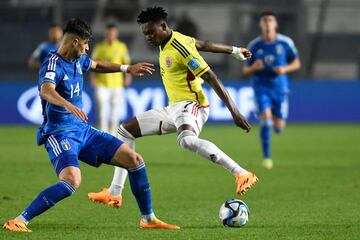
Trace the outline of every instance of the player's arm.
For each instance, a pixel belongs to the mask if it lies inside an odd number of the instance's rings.
[[[88,119],[87,115],[80,109],[75,106],[69,102],[64,98],[58,94],[58,93],[55,89],[55,84],[50,82],[44,82],[41,86],[40,90],[40,94],[41,98],[54,105],[58,106],[63,107],[70,113],[74,115],[78,118],[84,121],[87,121]]]
[[[296,71],[296,70],[300,69],[301,65],[301,62],[299,58],[295,58],[291,63],[285,66],[281,66],[274,68],[274,72],[277,74],[284,74]]]
[[[225,104],[231,113],[234,120],[235,124],[243,129],[247,132],[249,132],[251,128],[250,124],[247,120],[239,111],[227,90],[225,88],[221,81],[218,78],[214,72],[210,69],[202,75],[201,74],[201,78],[207,82],[209,84],[219,97]]]
[[[264,67],[264,65],[262,61],[261,60],[258,60],[254,61],[251,65],[245,66],[244,65],[243,72],[244,76],[250,76],[254,74],[258,71],[263,69]]]
[[[41,66],[41,64],[38,60],[31,58],[28,60],[28,65],[30,69],[34,70],[38,70]]]
[[[252,54],[248,49],[228,45],[220,43],[216,43],[209,41],[204,41],[197,39],[195,41],[195,45],[197,49],[197,50],[206,52],[221,53],[230,54],[237,59],[241,61],[247,60],[247,59],[251,58]]]
[[[97,61],[93,60],[91,64],[91,70],[95,72],[102,73],[109,73],[122,72],[129,73],[136,76],[142,76],[145,74],[151,74],[155,71],[154,66],[153,64],[144,62],[131,65],[127,65],[117,64],[106,61]]]

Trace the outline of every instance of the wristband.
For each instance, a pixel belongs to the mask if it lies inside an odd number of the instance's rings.
[[[127,73],[127,72],[129,65],[120,65],[120,71],[123,72]]]

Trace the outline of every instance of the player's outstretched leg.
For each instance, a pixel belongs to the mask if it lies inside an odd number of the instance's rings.
[[[118,166],[122,166],[128,170],[129,179],[132,192],[135,197],[142,216],[141,215],[140,226],[142,228],[152,228],[175,229],[179,229],[179,227],[175,225],[166,223],[156,218],[152,208],[152,203],[150,185],[148,179],[145,165],[141,156],[124,143],[118,149],[110,163],[110,164]]]
[[[271,118],[264,118],[260,119],[260,136],[262,149],[263,157],[264,158],[262,164],[262,166],[268,169],[274,168],[273,167],[273,162],[271,158],[271,154],[270,150],[271,146],[271,129],[273,125],[273,122]]]
[[[60,172],[59,176],[60,182],[47,188],[40,193],[31,203],[19,216],[14,219],[10,219],[4,224],[3,228],[10,231],[21,232],[32,232],[27,226],[29,224],[30,220],[46,211],[60,201],[67,197],[72,195],[79,186],[80,185],[81,177],[80,168],[70,166],[65,168]]]
[[[91,201],[98,202],[105,204],[110,207],[117,208],[121,207],[123,198],[122,193],[124,186],[128,173],[126,169],[118,167],[115,167],[113,178],[112,182],[109,188],[103,188],[103,190],[99,192],[88,192],[88,196]],[[117,136],[120,140],[127,144],[130,148],[134,150],[135,148],[134,136],[130,133],[121,125],[119,126]]]
[[[214,144],[206,140],[200,139],[198,137],[193,131],[189,130],[182,130],[179,134],[177,139],[181,147],[197,153],[207,159],[222,166],[231,172],[235,176],[236,180],[235,182],[237,186],[236,191],[237,194],[244,194],[248,190],[256,183],[258,179],[255,174],[251,173],[244,169],[240,166],[232,159],[226,154],[222,151]]]

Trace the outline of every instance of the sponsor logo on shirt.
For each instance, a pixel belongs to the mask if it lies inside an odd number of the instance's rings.
[[[65,74],[63,79],[64,81],[69,79],[67,75]]]
[[[200,67],[200,63],[194,58],[192,58],[188,63],[188,67],[193,71],[194,71]]]

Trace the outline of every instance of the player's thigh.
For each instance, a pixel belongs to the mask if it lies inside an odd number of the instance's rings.
[[[172,133],[176,132],[176,128],[174,123],[169,113],[167,108],[162,108],[164,109],[154,109],[141,113],[138,115],[136,117],[137,122],[140,129],[141,135],[142,136],[156,135],[160,135]],[[126,124],[123,125],[126,126]]]
[[[76,140],[75,134],[69,134],[71,135],[57,133],[59,134],[50,135],[46,138],[45,147],[48,153],[50,160],[57,175],[58,176],[63,169],[70,166],[79,168],[80,166],[78,160],[78,150],[80,146],[80,142]]]
[[[79,159],[84,162],[90,165],[95,167],[99,167],[103,163],[108,164],[114,156],[117,150],[123,143],[122,141],[108,133],[101,131],[93,127],[89,127],[84,137],[83,144],[80,150],[79,155]]]
[[[274,116],[274,120],[280,123],[281,123],[285,122],[288,116],[288,95],[284,93],[280,93],[273,96],[273,107],[272,111]]]
[[[115,111],[119,112],[119,109],[123,108],[125,106],[123,106],[125,102],[124,92],[123,88],[116,88],[111,90],[111,100],[110,98],[111,106],[111,111]]]
[[[263,119],[268,118],[272,118],[272,105],[271,96],[265,91],[255,91],[255,98],[257,109],[258,114],[259,118]]]
[[[277,128],[279,128],[284,129],[286,126],[286,120],[281,118],[279,118],[274,115],[273,118],[274,127]]]
[[[184,130],[190,130],[194,131],[198,136],[201,131],[203,126],[206,122],[208,118],[209,114],[209,108],[207,107],[205,108],[195,102],[191,101],[182,101],[184,102],[179,102],[169,106],[169,111],[172,118],[175,124],[178,133]]]
[[[122,144],[116,151],[113,157],[109,163],[109,164],[127,169],[130,169],[135,168],[141,164],[142,162],[143,164],[143,159],[140,154],[139,154],[125,144]]]

